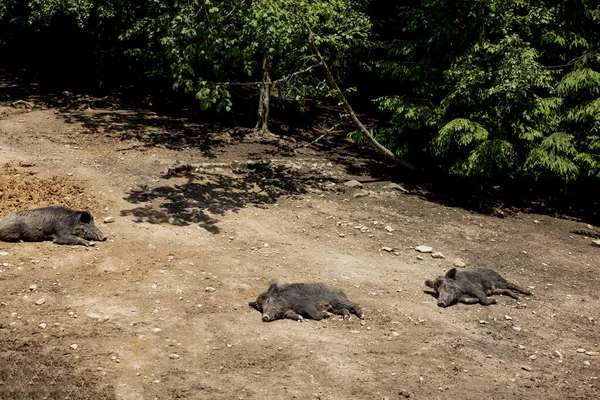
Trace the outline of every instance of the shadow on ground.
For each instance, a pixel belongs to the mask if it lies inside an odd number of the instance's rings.
[[[263,207],[275,203],[280,197],[306,193],[308,187],[325,187],[336,179],[313,175],[302,175],[297,171],[283,166],[263,165],[244,172],[234,172],[230,171],[197,173],[189,171],[184,174],[186,182],[156,187],[139,186],[129,192],[125,200],[139,206],[132,209],[122,211],[120,215],[136,217],[135,222],[146,222],[154,224],[170,224],[181,226],[196,224],[212,233],[219,233],[218,221],[214,216],[237,211],[248,206]],[[171,178],[170,175],[162,178]]]
[[[600,215],[594,181],[589,190],[580,190],[576,192],[548,193],[547,187],[523,190],[531,185],[516,183],[512,187],[504,186],[499,190],[492,188],[484,189],[470,181],[443,176],[434,171],[414,171],[394,165],[370,148],[357,146],[345,134],[355,129],[346,121],[340,123],[338,108],[308,107],[303,114],[288,105],[283,111],[274,109],[271,127],[278,136],[269,139],[253,138],[254,130],[234,124],[232,118],[208,112],[201,113],[191,104],[168,103],[164,108],[154,107],[152,97],[125,100],[117,94],[98,97],[66,92],[45,92],[35,83],[20,80],[0,70],[0,102],[12,103],[20,101],[32,102],[37,107],[55,107],[67,122],[78,123],[85,127],[85,134],[110,136],[123,140],[135,140],[139,143],[125,150],[134,150],[158,146],[177,151],[193,148],[201,150],[206,158],[216,158],[218,153],[228,153],[234,144],[248,144],[248,151],[242,157],[253,158],[289,156],[299,156],[303,150],[342,166],[350,178],[369,177],[370,181],[390,181],[401,184],[412,193],[426,200],[452,207],[460,207],[478,213],[500,217],[521,212],[543,214],[563,218],[576,218],[600,225]],[[206,196],[218,195],[217,188],[170,188],[154,194],[155,198],[171,198],[164,204],[165,212],[142,211],[146,219],[159,221],[171,211],[180,216],[174,223],[191,222],[207,223],[211,220],[202,212],[181,212],[181,201],[174,201],[176,191],[178,197],[190,195],[190,203],[206,200]],[[224,196],[223,207],[233,210],[249,203],[264,203],[263,197],[251,192],[245,196],[234,194]],[[134,202],[137,193],[131,192],[129,198]]]

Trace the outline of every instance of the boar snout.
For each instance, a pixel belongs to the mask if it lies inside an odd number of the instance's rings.
[[[262,319],[263,322],[269,322],[273,320],[274,319],[267,314],[263,314]]]
[[[438,301],[437,305],[440,307],[444,308],[448,305],[446,303],[442,301]]]

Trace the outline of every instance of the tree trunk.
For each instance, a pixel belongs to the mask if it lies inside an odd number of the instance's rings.
[[[323,69],[330,87],[334,90],[346,111],[350,116],[354,124],[367,142],[371,144],[376,151],[397,164],[415,171],[417,168],[406,161],[400,159],[393,153],[378,142],[360,121],[347,101],[341,90],[335,81],[326,63],[315,44],[312,33],[309,33],[309,43],[314,54],[317,58]]]
[[[270,69],[270,57],[266,52],[263,57],[263,77],[261,85],[257,122],[255,128],[264,133],[269,132],[268,126],[270,99],[271,84]]]

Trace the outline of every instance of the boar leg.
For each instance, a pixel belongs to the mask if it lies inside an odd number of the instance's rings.
[[[492,290],[493,294],[506,295],[518,301],[519,299],[519,298],[515,293],[510,290],[506,289],[497,289],[499,288]]]
[[[531,295],[531,291],[530,291],[512,283],[508,282],[507,283],[507,289],[517,291],[526,295]]]
[[[287,318],[298,321],[302,321],[303,319],[303,317],[294,311],[293,310],[289,310],[284,313],[283,318]]]
[[[496,304],[496,300],[492,298],[487,297],[484,291],[482,290],[477,290],[471,294],[478,298],[479,302],[483,305],[487,305]]]
[[[69,234],[66,234],[62,235],[55,235],[54,238],[53,242],[56,244],[74,245],[78,245],[91,246],[92,244],[88,241],[77,236]]]
[[[304,307],[302,311],[313,319],[316,320],[320,320],[324,318],[326,318],[333,315],[331,312],[327,311],[327,308],[330,309],[332,308],[328,307],[323,311],[319,311],[315,305],[308,305]]]
[[[465,297],[460,299],[460,302],[464,304],[475,304],[480,302],[479,298],[475,297]]]

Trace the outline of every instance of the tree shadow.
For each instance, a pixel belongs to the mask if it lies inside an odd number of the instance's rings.
[[[230,144],[237,129],[215,123],[199,122],[189,118],[165,115],[159,115],[149,110],[132,110],[106,111],[102,110],[91,113],[87,112],[72,112],[65,115],[65,121],[69,123],[76,122],[81,124],[89,134],[103,134],[108,137],[115,137],[121,140],[137,140],[141,144],[124,150],[132,150],[138,148],[161,147],[176,151],[193,148],[199,149],[208,157],[215,157],[214,149]]]
[[[306,193],[308,187],[322,187],[335,179],[318,175],[301,175],[298,171],[282,166],[265,165],[256,167],[250,171],[237,173],[229,171],[210,173],[202,173],[186,172],[183,177],[186,181],[152,188],[145,186],[139,186],[128,193],[124,200],[138,206],[132,209],[121,211],[121,216],[135,216],[134,222],[145,222],[155,224],[170,224],[178,226],[187,226],[195,224],[211,233],[216,234],[220,232],[215,216],[222,216],[229,212],[236,212],[243,208],[251,206],[262,207],[275,203],[283,196],[291,196]],[[162,178],[181,181],[182,177],[165,176]]]

